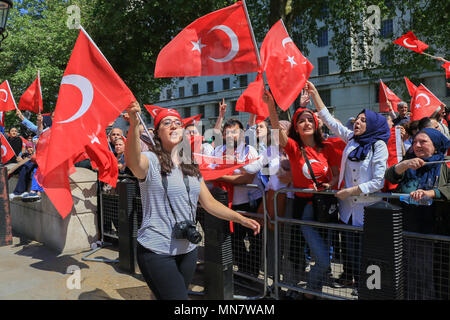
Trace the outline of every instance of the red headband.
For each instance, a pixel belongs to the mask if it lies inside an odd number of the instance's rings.
[[[177,117],[181,122],[182,120],[182,119],[179,113],[174,109],[161,109],[163,110],[159,111],[154,120],[155,128],[158,127],[160,121],[164,118],[168,116],[173,116]]]
[[[296,126],[298,117],[304,112],[308,112],[312,114],[315,124],[315,129],[319,128],[318,127],[318,122],[317,118],[315,114],[312,110],[304,108],[300,108],[296,110],[296,113],[295,111],[292,121],[293,119],[293,123],[294,127]]]

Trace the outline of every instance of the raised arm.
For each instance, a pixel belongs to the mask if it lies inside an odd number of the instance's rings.
[[[350,130],[343,125],[331,116],[323,102],[316,88],[311,82],[307,81],[305,86],[305,90],[309,93],[312,98],[317,111],[319,117],[323,122],[330,130],[334,134],[340,138],[347,143],[353,135],[353,131]]]
[[[138,179],[145,179],[149,168],[149,161],[147,157],[141,153],[140,140],[139,123],[139,119],[137,113],[141,111],[139,104],[135,101],[128,106],[127,111],[129,115],[130,121],[130,127],[129,127],[127,140],[125,146],[125,161],[126,165]]]
[[[269,112],[269,116],[272,128],[273,129],[277,129],[279,133],[279,140],[280,146],[284,148],[287,144],[288,140],[288,136],[287,135],[281,127],[279,123],[279,119],[275,106],[274,100],[271,94],[266,90],[264,90],[263,97],[263,101],[267,104]]]
[[[219,115],[216,121],[216,123],[214,127],[214,130],[221,132],[223,119],[224,119],[227,107],[227,104],[225,103],[225,99],[223,98],[222,102],[219,103]]]

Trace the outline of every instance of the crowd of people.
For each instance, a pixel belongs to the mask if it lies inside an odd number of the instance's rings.
[[[251,115],[247,126],[235,118],[225,119],[227,107],[225,100],[219,103],[219,113],[214,130],[222,139],[202,140],[202,132],[195,122],[185,124],[176,110],[164,109],[154,119],[154,128],[145,128],[136,115],[141,109],[135,101],[122,116],[131,124],[127,134],[115,127],[108,132],[108,142],[117,159],[120,174],[133,175],[139,179],[143,212],[143,220],[138,232],[138,262],[147,283],[158,299],[186,299],[188,286],[193,276],[197,256],[195,226],[198,201],[204,210],[222,219],[234,221],[232,232],[232,246],[234,261],[239,271],[257,277],[262,267],[262,219],[248,219],[235,211],[263,213],[263,197],[265,197],[269,218],[274,219],[274,193],[284,187],[318,190],[335,190],[335,197],[325,209],[334,208],[335,223],[362,227],[364,223],[364,208],[380,200],[369,194],[380,192],[397,192],[411,195],[409,203],[393,201],[404,208],[404,230],[414,232],[450,235],[450,219],[441,203],[425,204],[430,199],[450,199],[450,169],[445,161],[450,146],[447,110],[443,104],[438,113],[417,121],[411,121],[406,102],[398,103],[396,114],[390,104],[390,112],[384,115],[366,108],[343,124],[329,113],[314,85],[308,81],[300,97],[300,106],[293,115],[291,121],[280,120],[274,100],[270,92],[265,90],[262,99],[267,104],[270,115],[268,120],[256,123],[256,116]],[[285,250],[285,255],[294,268],[295,282],[304,281],[308,289],[322,292],[322,287],[329,284],[331,260],[330,255],[330,242],[317,228],[305,225],[290,228],[290,247]],[[17,156],[9,162],[20,164],[24,158],[31,158],[18,168],[19,181],[10,198],[18,197],[39,199],[42,188],[35,181],[36,164],[33,158],[37,137],[50,125],[39,115],[35,126],[17,110],[17,115],[28,129],[36,135],[27,137],[26,144],[19,136],[16,128],[9,128],[7,139]],[[201,140],[200,154],[237,163],[248,163],[228,174],[214,180],[204,181],[198,164],[185,162],[186,154],[176,148],[183,141],[192,141],[199,136]],[[279,194],[276,211],[279,215],[307,221],[321,221],[322,207],[318,206],[319,197],[300,191]],[[423,281],[422,274],[427,274],[429,280],[422,293],[415,292],[414,298],[433,297],[447,299],[449,294],[448,273],[442,277],[447,283],[433,281],[435,248],[423,248],[414,258],[423,262],[419,267],[413,262],[408,267],[414,269],[418,279],[409,279],[409,285],[416,286]],[[344,272],[332,283],[337,287],[351,287],[356,296],[360,278],[360,241],[343,231],[340,242]],[[393,128],[399,128],[401,135],[401,160],[389,166],[391,155],[387,147],[390,139],[395,139]],[[219,203],[211,194],[212,188],[220,188],[228,192],[229,206]],[[439,248],[439,259],[449,259],[449,248]],[[306,252],[316,262],[306,271]],[[270,222],[266,225],[269,237],[273,238],[274,224]],[[273,274],[273,259],[268,260],[269,273]],[[244,184],[256,184],[258,189],[246,188]],[[285,297],[295,299],[295,293],[288,293]],[[311,99],[316,109],[307,108]],[[305,299],[315,297],[304,293]],[[269,251],[274,242],[269,240]]]

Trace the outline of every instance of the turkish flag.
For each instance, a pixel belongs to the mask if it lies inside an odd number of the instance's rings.
[[[42,95],[39,71],[37,77],[35,80],[22,95],[19,101],[19,105],[18,106],[20,110],[27,110],[32,112],[38,114],[42,111],[43,107]]]
[[[49,179],[55,174],[54,170],[61,170],[55,178],[61,188],[66,188],[68,184],[68,174],[73,162],[81,153],[86,152],[98,165],[100,171],[111,172],[108,166],[113,166],[112,159],[104,150],[107,146],[103,147],[103,135],[108,124],[114,121],[130,103],[136,99],[82,27],[80,32],[62,80],[54,116],[53,123],[48,139],[47,147],[42,149],[42,154],[37,159],[40,171],[43,177],[43,188],[56,188],[55,183]],[[61,216],[65,217],[71,211],[71,205],[61,203],[64,201],[72,203],[71,196],[63,199],[55,197],[51,199]],[[66,192],[58,191],[61,197],[70,195],[70,188]],[[114,175],[109,176],[105,172],[104,178],[113,184],[111,180]],[[41,136],[38,143],[41,144]]]
[[[410,96],[413,97],[414,97],[415,90],[417,89],[417,85],[416,87],[407,77],[404,77],[407,88]]]
[[[248,87],[239,98],[236,103],[235,110],[240,111],[251,113],[257,115],[256,122],[257,123],[264,121],[269,115],[268,106],[263,102],[262,98],[264,90],[264,83],[263,78],[261,73],[258,73],[256,78],[254,82],[250,83]]]
[[[302,54],[289,36],[281,20],[279,20],[268,32],[261,46],[261,58],[263,67],[266,73],[267,80],[274,98],[280,108],[286,111],[300,94],[314,67]]]
[[[154,119],[160,110],[164,109],[166,109],[161,107],[152,105],[143,105],[153,118]]]
[[[0,133],[1,137],[1,159],[2,163],[6,163],[7,162],[12,158],[16,156],[14,151],[3,134]]]
[[[2,111],[0,111],[0,126],[4,128],[5,126],[5,122],[4,124],[5,120],[5,113]]]
[[[182,120],[184,126],[188,125],[189,124],[193,123],[194,125],[199,122],[202,116],[202,114],[198,114],[200,115],[197,115],[183,119]]]
[[[392,105],[393,110],[397,113],[397,104],[402,100],[396,96],[380,79],[379,100],[379,112],[389,112],[389,107],[386,101],[390,101]]]
[[[413,98],[411,102],[411,121],[419,120],[425,117],[429,117],[433,115],[440,107],[442,103],[437,97],[422,84],[416,89],[416,90]]]
[[[232,175],[235,170],[253,162],[259,158],[250,159],[244,162],[235,163],[237,162],[230,163],[223,158],[225,157],[220,157],[206,156],[198,153],[194,153],[194,158],[196,162],[199,166],[200,171],[205,181],[211,180],[215,180],[225,175]]]
[[[402,161],[403,157],[402,150],[402,146],[401,131],[400,126],[396,126],[391,128],[391,134],[387,144],[388,152],[388,167],[395,165]],[[386,178],[384,189],[385,192],[393,190],[397,188],[397,184],[391,184]]]
[[[22,147],[25,148],[26,147],[26,143],[29,141],[22,136],[18,136],[21,138],[22,142]]]
[[[428,48],[428,45],[421,41],[417,39],[417,37],[412,33],[414,32],[410,31],[409,32],[392,42],[394,43],[414,51],[418,53],[423,54],[423,51]]]
[[[446,79],[450,78],[450,62],[447,62],[442,65],[442,66],[445,70],[446,75]]]
[[[0,86],[0,111],[7,112],[5,111],[10,111],[16,109],[17,109],[16,103],[13,96],[12,92],[10,88],[8,80],[5,80]]]
[[[99,180],[108,184],[112,186],[112,187],[116,187],[118,175],[118,162],[113,152],[109,149],[109,145],[105,130],[99,134],[94,144],[87,144],[85,148],[85,152],[90,159],[92,164],[94,168],[98,168],[98,176]]]
[[[157,58],[155,70],[155,77],[173,77],[219,75],[257,72],[258,68],[256,49],[253,43],[249,25],[247,21],[242,0],[232,5],[206,15],[196,20],[184,29],[163,48]]]

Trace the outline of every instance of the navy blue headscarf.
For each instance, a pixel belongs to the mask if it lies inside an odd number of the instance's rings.
[[[380,114],[370,110],[365,109],[358,114],[359,115],[365,112],[366,120],[366,131],[361,135],[351,137],[360,145],[349,154],[348,159],[352,161],[361,161],[365,159],[372,146],[376,141],[381,140],[387,144],[391,134],[386,118]]]
[[[408,180],[414,180],[418,179],[419,181],[418,189],[422,189],[427,190],[433,189],[435,183],[438,179],[440,175],[441,163],[437,164],[426,165],[416,170],[408,169],[405,173],[405,178]],[[450,141],[439,131],[435,129],[431,128],[424,128],[416,134],[423,133],[427,134],[433,143],[436,151],[431,157],[423,159],[426,162],[443,161],[450,145]]]

